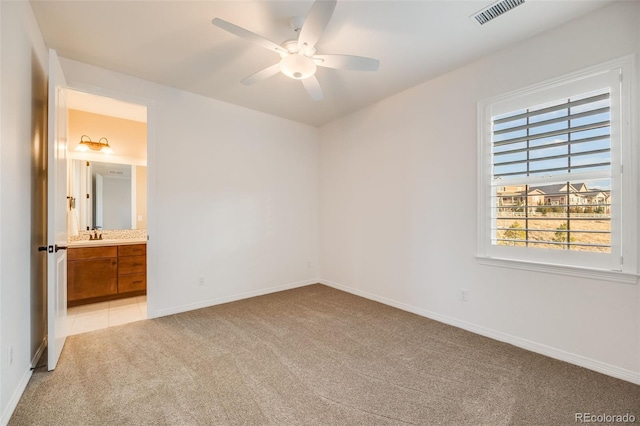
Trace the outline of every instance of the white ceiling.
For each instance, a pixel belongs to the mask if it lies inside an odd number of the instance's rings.
[[[46,43],[61,56],[315,126],[320,126],[488,54],[603,6],[612,0],[531,0],[483,26],[477,25],[468,17],[493,1],[339,1],[332,18],[316,48],[320,54],[335,53],[378,58],[381,63],[378,72],[360,72],[318,68],[317,76],[324,92],[324,100],[316,102],[310,99],[302,84],[279,74],[251,86],[239,84],[243,78],[278,62],[279,58],[276,54],[237,37],[211,24],[213,17],[219,17],[279,43],[296,37],[288,23],[292,16],[305,16],[313,1],[76,1],[32,1],[33,9]]]

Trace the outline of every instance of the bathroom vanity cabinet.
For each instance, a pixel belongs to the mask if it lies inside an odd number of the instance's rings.
[[[146,244],[130,244],[126,245],[115,245],[88,247],[69,247],[67,263],[67,303],[68,307],[89,303],[146,294]]]

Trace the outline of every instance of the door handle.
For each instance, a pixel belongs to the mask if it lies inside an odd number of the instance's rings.
[[[60,246],[56,244],[55,246],[55,250],[56,254],[59,250],[66,250],[67,248],[67,246]]]
[[[47,246],[40,246],[39,248],[38,246],[38,251],[41,252],[43,251],[47,251]]]

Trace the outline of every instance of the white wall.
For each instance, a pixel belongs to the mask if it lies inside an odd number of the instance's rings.
[[[30,376],[32,320],[30,316],[31,304],[31,252],[36,249],[31,244],[31,220],[32,163],[33,125],[40,120],[33,112],[40,106],[31,104],[41,94],[34,94],[34,75],[41,77],[47,74],[47,52],[28,2],[4,2],[0,3],[1,30],[0,71],[1,80],[0,129],[0,359],[0,425],[7,422]],[[13,348],[13,362],[9,363],[9,349]],[[41,341],[45,335],[33,336]]]
[[[640,321],[639,286],[483,266],[475,260],[476,248],[477,159],[476,110],[478,101],[630,53],[640,54],[640,2],[620,2],[446,74],[321,128],[320,171],[320,253],[322,282],[525,347],[640,383]],[[469,302],[459,301],[460,288],[468,288]]]
[[[148,161],[149,197],[148,207],[149,253],[148,273],[149,277],[149,316],[158,316],[295,286],[317,282],[318,212],[318,129],[73,61],[61,59],[68,83],[77,88],[90,89],[96,93],[149,104],[148,117],[149,153]],[[200,277],[204,277],[204,285],[197,284]]]

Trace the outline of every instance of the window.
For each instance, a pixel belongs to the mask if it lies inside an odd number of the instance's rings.
[[[637,218],[635,160],[630,144],[630,91],[625,80],[630,80],[630,58],[614,62],[479,103],[479,231],[478,258],[534,264],[617,272],[632,275],[636,274]]]

